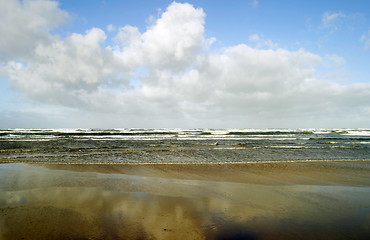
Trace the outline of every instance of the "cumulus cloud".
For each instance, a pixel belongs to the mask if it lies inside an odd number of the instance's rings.
[[[121,58],[124,63],[129,61],[133,61],[137,64],[144,64],[159,68],[181,68],[186,67],[194,60],[194,56],[201,50],[204,43],[204,21],[205,15],[202,9],[196,9],[190,4],[186,4],[172,3],[155,23],[148,27],[147,31],[141,34],[137,28],[132,26],[125,26],[120,29],[116,39],[121,46],[121,51],[116,51],[116,57]]]
[[[43,32],[37,37],[46,41],[18,42],[28,50],[28,56],[12,52],[6,53],[13,58],[3,63],[2,72],[9,80],[13,88],[32,99],[47,103],[98,112],[106,112],[118,114],[137,123],[138,119],[158,119],[163,123],[165,119],[175,119],[180,126],[187,121],[199,122],[200,118],[209,125],[211,119],[220,119],[220,124],[228,122],[249,127],[253,123],[272,123],[283,122],[287,119],[305,119],[306,123],[324,117],[339,117],[342,113],[361,112],[368,117],[370,112],[366,103],[370,90],[369,84],[342,85],[330,80],[323,80],[316,77],[316,67],[328,59],[338,65],[344,63],[343,59],[335,55],[320,56],[302,49],[291,51],[282,48],[258,35],[252,35],[249,40],[258,45],[254,47],[244,44],[225,47],[215,52],[210,52],[208,47],[215,39],[206,39],[204,35],[205,15],[203,10],[186,3],[173,3],[141,33],[136,26],[125,25],[116,29],[117,34],[112,39],[112,44],[107,44],[107,36],[102,29],[92,28],[83,33],[75,33],[65,38],[52,35],[47,31],[64,21],[67,15],[54,4],[43,0],[37,4],[46,3],[51,4],[44,16],[48,16],[52,13],[61,15],[59,20],[48,24],[25,27],[27,32]],[[25,8],[26,2],[13,1],[13,5],[30,15],[35,14],[32,9]],[[20,61],[17,56],[23,56]]]
[[[43,101],[48,101],[51,103],[77,107],[81,106],[90,108],[97,104],[89,95],[96,95],[111,85],[120,84],[125,84],[124,76],[118,71],[119,64],[115,63],[112,52],[99,46],[106,38],[105,33],[100,29],[94,28],[83,34],[73,34],[65,39],[54,39],[53,43],[45,44],[39,44],[34,51],[33,56],[27,59],[27,63],[14,61],[9,61],[5,67],[5,70],[14,88],[22,92],[29,97]]]
[[[21,2],[17,0],[0,0],[0,62],[14,58],[20,58],[32,54],[33,49],[41,42],[44,43],[49,43],[53,37],[48,32],[66,21],[67,21],[69,17],[68,13],[60,9],[57,2],[45,0],[25,0]]]

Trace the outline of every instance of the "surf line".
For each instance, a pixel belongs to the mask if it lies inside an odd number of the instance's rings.
[[[79,162],[57,161],[32,161],[22,160],[0,159],[0,164],[18,163],[33,164],[40,164],[63,165],[124,165],[134,165],[132,166],[139,165],[137,166],[144,165],[234,165],[257,164],[272,164],[276,163],[280,164],[287,163],[309,163],[332,162],[370,162],[370,159],[318,159],[296,160],[276,160],[254,161],[247,161],[241,162],[237,161],[223,162]]]

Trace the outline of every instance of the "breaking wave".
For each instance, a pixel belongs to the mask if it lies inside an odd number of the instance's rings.
[[[78,163],[196,163],[205,162],[209,163],[236,162],[283,161],[291,161],[343,159],[370,159],[370,129],[138,129],[133,129],[0,129],[0,162],[55,162]]]

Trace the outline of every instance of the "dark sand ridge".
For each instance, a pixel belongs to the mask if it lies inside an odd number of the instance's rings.
[[[319,238],[332,239],[365,238],[370,232],[370,161],[313,161],[311,162],[290,162],[234,164],[166,164],[144,165],[113,165],[91,164],[87,165],[45,164],[0,164],[0,239],[205,239],[277,239],[310,239]]]

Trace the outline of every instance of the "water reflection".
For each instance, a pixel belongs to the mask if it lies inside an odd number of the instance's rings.
[[[296,239],[297,237],[306,239],[323,238],[361,238],[369,235],[370,229],[369,187],[293,185],[271,185],[231,182],[226,181],[192,180],[190,175],[187,179],[161,178],[162,169],[152,177],[136,175],[58,170],[49,169],[41,166],[19,164],[12,166],[0,165],[0,239],[183,239]]]

